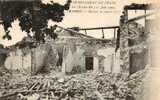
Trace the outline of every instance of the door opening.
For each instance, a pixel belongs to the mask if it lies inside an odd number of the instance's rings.
[[[93,57],[87,57],[86,56],[85,61],[86,70],[93,70],[93,59],[94,61]]]

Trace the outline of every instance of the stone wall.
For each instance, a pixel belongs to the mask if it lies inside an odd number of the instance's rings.
[[[11,51],[9,55],[6,59],[5,62],[5,66],[7,69],[21,71],[22,72],[24,71],[27,72],[25,71],[30,72],[31,70],[31,53],[28,53],[24,55],[22,51],[23,50],[18,49],[18,50]]]
[[[93,40],[80,38],[76,38],[68,39],[66,36],[64,39],[60,39],[55,41],[48,41],[47,43],[43,44],[39,44],[36,48],[28,49],[15,49],[17,50],[11,52],[5,63],[6,68],[14,70],[27,70],[32,74],[36,74],[40,72],[47,72],[51,71],[68,73],[72,73],[72,71],[78,68],[80,71],[78,72],[83,72],[87,71],[86,63],[88,63],[86,59],[88,58],[86,57],[91,57],[91,63],[93,63],[94,64],[90,67],[94,67],[90,69],[92,69],[96,72],[101,71],[107,72],[120,73],[120,67],[119,60],[120,60],[119,56],[119,52],[115,53],[115,49],[113,45],[109,42],[98,40]],[[25,52],[28,50],[27,54]]]
[[[87,44],[79,45],[77,45],[69,43],[69,44],[65,46],[64,50],[64,54],[66,54],[67,55],[63,55],[63,60],[62,71],[65,72],[71,72],[73,68],[77,66],[81,67],[82,70],[86,70],[86,64],[87,62],[85,61],[86,57],[92,57],[93,59],[93,71],[100,71],[109,72],[120,73],[120,63],[119,52],[115,53],[115,48],[111,46],[105,47],[100,47],[102,48],[96,47],[97,45],[93,46],[95,47],[89,46],[83,46]],[[76,49],[73,49],[74,48]]]
[[[64,49],[63,53],[64,51],[63,55],[64,53],[63,57],[62,72],[71,72],[73,68],[73,67],[77,67],[78,66],[82,68],[83,70],[85,66],[84,63],[84,55],[83,57],[84,50],[83,49],[79,49],[81,48],[72,44],[69,44],[64,47]]]
[[[148,38],[147,36],[148,34],[143,26],[135,22],[131,22],[133,23],[128,23],[121,26],[120,29],[121,30],[120,35],[121,33],[120,42],[120,58],[122,62],[121,65],[121,72],[124,73],[129,74],[127,75],[134,73],[139,70],[144,69],[147,64],[148,54],[148,41],[147,43]]]
[[[46,68],[48,68],[56,66],[57,60],[58,58],[56,50],[54,50],[52,46],[48,44],[42,44],[36,47],[37,48],[27,49],[29,50],[25,49],[26,50],[22,49],[15,49],[15,50],[10,52],[9,56],[6,58],[5,65],[6,68],[12,70],[18,70],[22,72],[23,71],[27,72],[31,74],[35,74],[41,70],[50,70]],[[28,53],[25,53],[26,52]]]
[[[116,53],[114,52],[115,48],[111,47],[113,48],[109,47],[111,48],[107,48],[99,49],[98,51],[98,55],[104,56],[104,58],[102,62],[103,62],[101,69],[102,68],[104,67],[104,71],[106,72],[110,72],[119,73],[120,71],[120,67],[119,63],[118,63],[120,59],[119,60],[118,54],[119,52]]]

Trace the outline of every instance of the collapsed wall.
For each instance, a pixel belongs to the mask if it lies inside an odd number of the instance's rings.
[[[147,42],[148,37],[147,37],[148,35],[144,28],[144,27],[139,24],[135,22],[131,22],[133,23],[128,23],[121,26],[121,28],[120,35],[121,33],[120,42],[120,52],[121,58],[123,62],[121,65],[122,70],[123,72],[128,74],[132,74],[140,70],[145,68],[145,67],[148,63],[148,40]]]

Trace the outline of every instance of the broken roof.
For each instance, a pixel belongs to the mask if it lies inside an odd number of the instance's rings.
[[[115,41],[112,39],[101,39],[92,37],[78,32],[72,29],[66,29],[62,27],[58,26],[56,27],[58,27],[56,31],[55,32],[58,36],[59,34],[58,39],[59,40],[55,42],[59,44],[64,43],[75,43],[77,45],[84,45],[84,44],[89,46],[93,46],[94,47],[96,45],[103,45],[105,48],[108,44],[108,46],[113,46],[115,45]]]
[[[140,4],[132,3],[131,5],[127,5],[123,8],[126,10],[146,10],[150,9],[151,5],[152,4]]]
[[[64,34],[64,37],[67,38],[80,38],[86,40],[100,41],[112,41],[112,39],[105,39],[97,38],[84,34],[74,30],[70,28],[67,29],[60,26],[57,26],[57,30],[55,32],[56,34],[61,36],[62,38]],[[69,36],[65,35],[65,34],[69,34]]]
[[[55,32],[56,34],[61,35],[63,34],[61,33],[67,34],[67,33],[71,36],[79,37],[84,38],[92,38],[93,40],[94,37],[87,35],[81,33],[72,29],[67,28],[69,29],[65,28],[61,27],[62,26],[57,26],[57,28]]]

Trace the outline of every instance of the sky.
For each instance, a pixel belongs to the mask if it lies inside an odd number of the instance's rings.
[[[143,0],[112,0],[116,2],[114,6],[115,8],[113,9],[114,13],[85,13],[87,12],[77,13],[73,12],[73,13],[66,11],[65,10],[65,15],[63,21],[59,23],[54,23],[56,22],[49,21],[48,24],[50,26],[57,24],[58,25],[66,28],[71,27],[78,27],[82,28],[99,27],[112,26],[119,25],[119,18],[122,12],[124,5],[128,5],[134,2],[135,3],[145,3],[149,1]],[[18,23],[19,23],[18,20],[15,20],[12,24],[12,28],[10,28],[10,32],[12,37],[12,40],[8,41],[9,40],[3,40],[2,37],[5,33],[1,24],[0,26],[0,44],[2,44],[6,46],[12,45],[19,41],[25,36],[26,36],[26,33],[21,31],[19,26]],[[101,38],[102,37],[102,33],[100,29],[99,31],[87,31],[87,34],[93,36],[97,38]],[[112,38],[113,36],[113,30],[104,30],[105,36],[105,38]],[[133,18],[135,16],[144,14],[144,12],[137,12],[135,15],[135,12],[132,12],[131,14]],[[53,2],[56,2],[61,4],[65,4],[66,0],[53,0]],[[42,0],[43,3],[48,3],[51,1],[49,0]],[[112,1],[110,0],[90,0],[91,1]],[[71,6],[75,5],[72,2]],[[85,1],[89,1],[89,0],[85,0]],[[84,1],[84,0],[80,0],[82,1]],[[76,0],[71,0],[74,1]],[[83,31],[82,33],[84,33]]]

